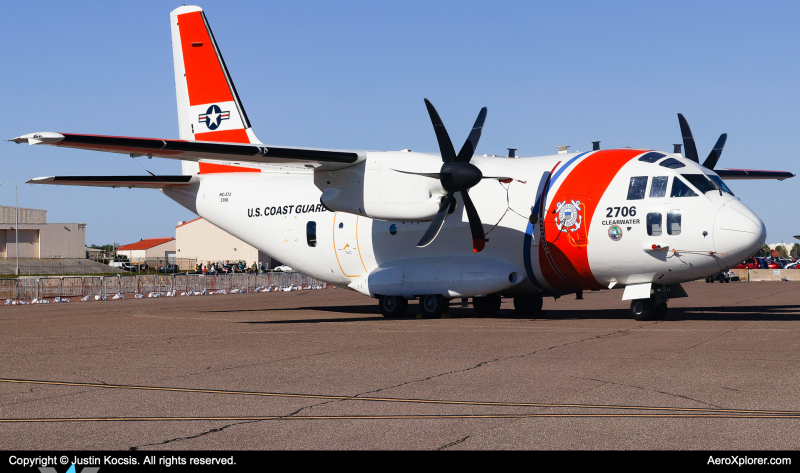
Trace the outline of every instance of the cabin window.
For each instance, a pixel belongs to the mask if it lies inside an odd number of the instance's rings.
[[[681,231],[681,214],[679,210],[670,210],[667,215],[666,224],[667,222],[667,233],[670,235],[680,235]]]
[[[391,235],[395,235],[397,232],[397,226],[396,224],[392,224],[389,229]]]
[[[703,174],[682,174],[683,178],[685,179],[702,193],[704,194],[710,191],[716,191],[717,189],[709,179]]]
[[[671,197],[686,197],[697,196],[697,194],[686,184],[680,179],[676,176],[673,180],[673,183],[671,191]]]
[[[662,233],[662,214],[659,212],[655,212],[653,213],[647,213],[646,220],[647,232],[649,236],[660,236]]]
[[[312,221],[309,221],[306,226],[307,234],[307,243],[309,247],[316,247],[317,245],[316,226],[316,222]]]
[[[647,185],[648,177],[646,176],[639,176],[637,177],[631,177],[628,191],[627,200],[639,200],[644,198]]]
[[[652,198],[657,198],[664,197],[666,194],[667,185],[668,181],[668,176],[653,176],[649,197]]]

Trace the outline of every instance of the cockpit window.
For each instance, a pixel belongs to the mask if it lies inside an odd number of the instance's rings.
[[[631,177],[627,196],[627,200],[637,200],[644,199],[647,185],[648,177],[646,176],[639,176],[637,177]]]
[[[673,169],[677,169],[683,167],[685,167],[685,164],[681,163],[681,162],[674,158],[669,158],[659,163],[659,165],[665,167]]]
[[[639,158],[638,160],[644,162],[653,163],[665,157],[666,155],[661,153],[655,152],[648,152]]]
[[[698,196],[687,184],[685,184],[682,180],[676,176],[673,180],[673,183],[671,191],[671,197],[685,197]]]
[[[668,176],[653,176],[649,197],[652,198],[657,198],[664,197],[666,194],[667,185],[668,181]]]
[[[729,193],[730,195],[734,195],[733,193],[718,175],[707,175],[708,179],[709,178],[718,186],[725,192]]]
[[[716,191],[717,187],[703,174],[682,174],[682,177],[704,194],[711,191]]]

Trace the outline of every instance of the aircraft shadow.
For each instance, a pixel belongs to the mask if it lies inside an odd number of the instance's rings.
[[[716,321],[759,321],[800,320],[800,304],[791,305],[714,307],[692,307],[670,308],[665,321],[697,320]],[[239,322],[249,324],[335,323],[344,323],[385,320],[390,320],[394,322],[415,321],[419,310],[412,303],[406,317],[398,319],[386,319],[378,314],[378,308],[371,305],[308,307],[270,309],[258,309],[244,310],[248,312],[257,312],[311,310],[335,314],[350,315],[356,314],[377,315],[372,317],[357,317],[267,320]],[[534,320],[559,320],[563,319],[582,320],[600,319],[611,320],[632,320],[629,310],[625,309],[555,310],[551,309],[544,312]],[[530,318],[515,314],[513,310],[503,309],[495,317],[481,317],[468,307],[456,307],[450,309],[450,317],[456,319],[485,319],[526,320]],[[230,311],[212,311],[215,312],[244,312],[234,310]]]

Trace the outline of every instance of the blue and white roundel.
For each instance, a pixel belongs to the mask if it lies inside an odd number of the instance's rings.
[[[205,123],[209,130],[216,130],[220,125],[223,120],[227,120],[230,116],[230,112],[228,111],[223,112],[218,105],[215,104],[210,106],[205,114],[199,114],[199,123]]]

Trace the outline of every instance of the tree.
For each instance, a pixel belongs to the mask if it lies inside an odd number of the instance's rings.
[[[770,256],[772,251],[769,245],[763,244],[761,248],[756,254],[756,256],[762,257],[766,257]]]
[[[800,257],[800,244],[796,243],[794,243],[790,251],[790,255],[792,258],[796,258]]]

